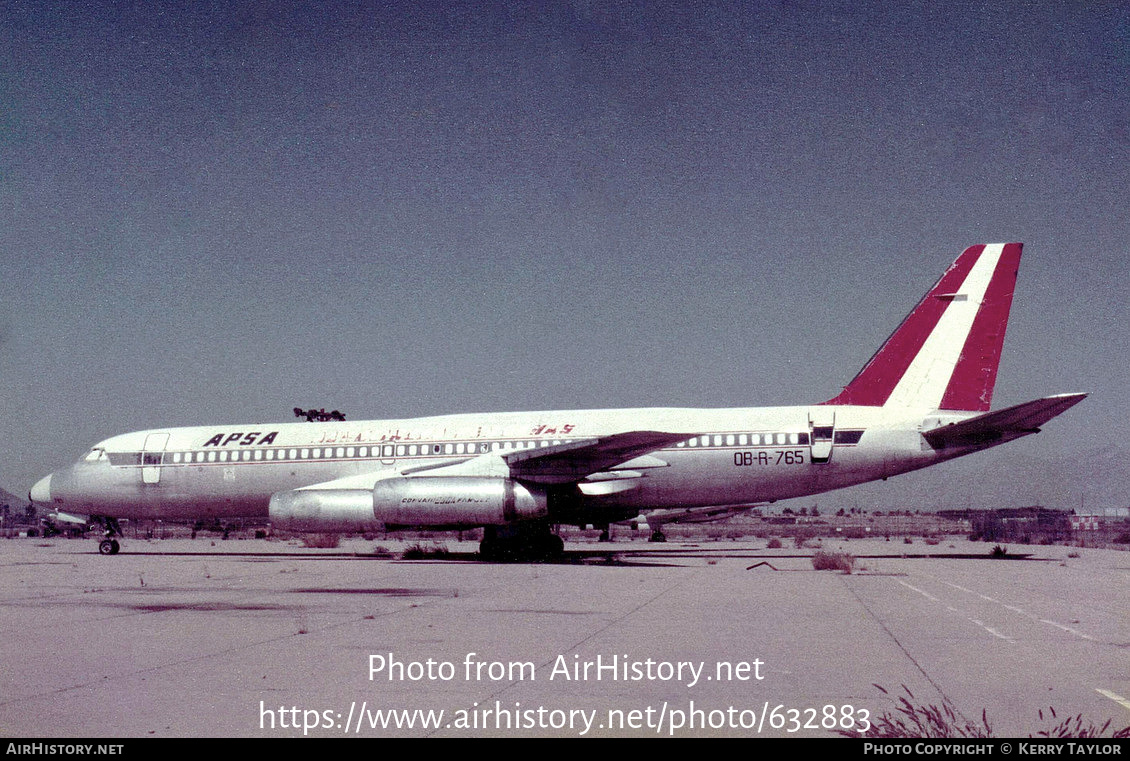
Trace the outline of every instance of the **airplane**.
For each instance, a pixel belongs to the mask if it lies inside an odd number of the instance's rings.
[[[267,518],[275,529],[311,532],[355,532],[395,528],[482,529],[481,558],[533,560],[560,556],[564,546],[554,526],[620,523],[650,511],[691,510],[764,503],[822,493],[923,468],[1027,436],[1086,397],[1083,393],[1057,394],[991,412],[990,407],[1022,249],[1020,242],[974,245],[961,254],[847,386],[828,401],[797,406],[714,409],[659,408],[454,414],[410,419],[219,425],[137,431],[99,441],[78,463],[42,478],[29,491],[34,504],[85,516],[105,527],[102,554],[118,553],[119,519],[208,520]]]

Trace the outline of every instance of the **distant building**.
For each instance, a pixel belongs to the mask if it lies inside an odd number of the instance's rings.
[[[988,541],[1006,540],[1027,542],[1036,537],[1053,539],[1063,538],[1073,529],[1071,524],[1072,512],[1065,510],[1059,510],[1037,506],[1017,508],[945,510],[938,512],[941,516],[966,522],[973,536]]]
[[[1122,507],[1120,508],[1093,508],[1083,509],[1071,517],[1071,526],[1073,531],[1097,531],[1114,528],[1126,524],[1130,519],[1130,508]]]

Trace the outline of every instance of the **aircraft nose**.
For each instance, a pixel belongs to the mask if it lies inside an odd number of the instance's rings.
[[[52,475],[48,475],[34,484],[29,493],[29,499],[34,503],[51,503],[51,497],[50,484],[51,486]]]

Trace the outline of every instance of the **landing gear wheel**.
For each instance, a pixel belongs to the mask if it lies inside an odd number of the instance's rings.
[[[489,539],[484,538],[480,543],[479,554],[481,560],[489,562],[500,560],[501,558],[499,543],[496,539]]]
[[[651,535],[648,542],[655,542],[662,543],[667,541],[665,534],[659,530],[655,530]]]
[[[561,557],[564,553],[564,542],[562,538],[556,535],[552,534],[546,539],[545,550],[545,556],[550,559],[556,559]]]
[[[481,560],[492,562],[522,562],[560,559],[564,553],[564,540],[550,531],[548,525],[531,525],[533,526],[502,527],[489,526],[485,529],[479,552]]]
[[[113,539],[103,539],[99,545],[99,552],[103,555],[113,555],[118,554],[120,547],[119,543]]]

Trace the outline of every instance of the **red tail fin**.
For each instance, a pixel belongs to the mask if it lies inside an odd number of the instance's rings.
[[[975,245],[965,250],[843,391],[824,404],[876,406],[907,406],[970,411],[989,411],[1022,249],[1021,243]]]

